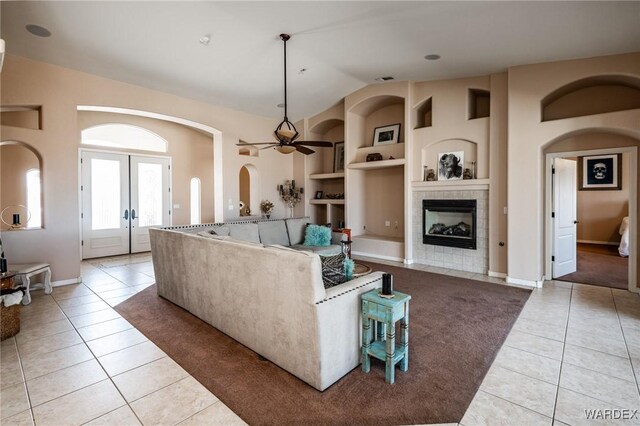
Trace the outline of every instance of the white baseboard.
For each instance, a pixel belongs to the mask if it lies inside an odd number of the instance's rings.
[[[491,277],[506,279],[507,278],[507,274],[498,272],[488,271],[488,276]]]
[[[522,285],[525,286],[535,288],[542,288],[543,281],[542,279],[538,281],[532,280],[526,280],[507,276],[506,278],[506,282],[510,284]]]
[[[83,278],[79,277],[75,278],[64,280],[55,281],[51,283],[52,287],[64,286],[65,285],[81,283]]]
[[[578,243],[592,244],[607,245],[617,246],[621,243],[617,242],[595,241],[596,240],[594,240],[577,240]]]
[[[399,258],[368,253],[352,251],[352,255],[360,256],[379,259],[383,260],[399,262],[404,262],[404,258]]]
[[[410,265],[415,263],[413,259],[404,259],[404,264]]]

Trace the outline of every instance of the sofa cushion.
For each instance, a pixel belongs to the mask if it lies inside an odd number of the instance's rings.
[[[232,224],[226,225],[230,231],[229,235],[233,238],[239,240],[257,243],[260,243],[259,228],[256,223],[240,223],[238,224]]]
[[[303,244],[305,236],[305,230],[306,226],[310,223],[310,219],[308,218],[294,218],[286,219],[285,221],[289,237],[290,246]]]
[[[274,221],[268,221],[258,222],[260,241],[264,244],[273,244],[285,246],[289,246],[289,239],[285,223],[283,220],[276,220]]]
[[[338,245],[320,246],[307,246],[300,244],[291,246],[292,249],[303,251],[307,251],[322,255],[334,255],[338,254],[342,252],[342,247]]]
[[[325,289],[341,284],[346,282],[345,271],[344,265],[345,255],[341,253],[337,255],[327,256],[320,256],[322,268],[322,277]]]
[[[306,228],[305,233],[304,246],[329,246],[331,242],[331,229],[325,226],[312,224],[308,224]]]

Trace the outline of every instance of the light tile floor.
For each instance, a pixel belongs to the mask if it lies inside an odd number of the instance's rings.
[[[112,308],[153,283],[153,268],[148,254],[84,261],[81,266],[84,283],[55,288],[51,297],[34,290],[32,304],[21,309],[21,332],[15,337],[2,342],[0,364],[0,424],[5,425],[60,425],[83,424],[105,425],[204,424],[245,424],[233,412],[123,318]],[[466,426],[479,425],[580,424],[640,424],[640,413],[632,420],[587,421],[584,410],[640,410],[640,297],[625,291],[563,282],[546,282],[544,288],[534,290],[460,424]],[[409,265],[410,268],[474,279],[504,285],[504,280],[421,265]],[[402,264],[370,260],[397,266]],[[622,415],[630,412],[612,411]]]

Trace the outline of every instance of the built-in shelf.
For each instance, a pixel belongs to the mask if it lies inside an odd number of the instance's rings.
[[[337,179],[344,178],[344,172],[338,172],[336,173],[331,173],[311,174],[309,175],[309,179],[316,180]]]
[[[308,201],[310,204],[323,205],[329,204],[336,205],[344,205],[346,200],[342,199],[312,199]]]
[[[352,163],[347,166],[350,169],[370,170],[377,169],[402,166],[405,164],[405,159],[404,158],[400,159],[385,160],[366,162],[356,163]]]
[[[447,189],[456,190],[485,190],[489,188],[490,183],[490,179],[470,179],[466,180],[455,180],[433,181],[412,181],[411,186],[413,191],[436,190],[443,190]]]

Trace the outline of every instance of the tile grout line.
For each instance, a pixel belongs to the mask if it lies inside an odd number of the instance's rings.
[[[31,419],[35,426],[35,418],[33,412],[30,393],[27,384],[27,382],[22,361],[22,357],[20,355],[20,350],[17,343],[17,340],[14,335],[12,338],[14,343],[16,352],[18,357],[18,361],[20,365],[20,368],[23,382],[21,383],[27,396],[27,402],[29,407],[28,409],[30,413]],[[20,414],[19,412],[15,415]]]
[[[628,346],[627,341],[622,323],[620,319],[620,316],[616,302],[615,297],[612,292],[613,303],[616,310],[616,314],[620,328],[621,328],[622,332],[623,339],[625,346],[629,359],[631,365],[632,375],[635,380],[636,388],[638,391],[638,395],[640,395],[640,385],[638,382],[638,378],[635,372],[634,364],[632,356]]]
[[[571,291],[569,297],[569,307],[565,327],[565,338],[562,347],[562,354],[560,366],[560,369],[558,373],[558,383],[556,387],[556,393],[554,401],[554,405],[552,418],[552,422],[555,422],[556,418],[556,414],[559,394],[560,384],[564,362],[564,355],[566,347],[566,341],[567,337],[572,305],[573,301],[574,283],[572,283]]]
[[[78,335],[79,335],[83,342],[107,377],[107,378],[119,394],[125,403],[133,413],[137,420],[142,424],[144,423],[141,420],[130,405],[107,371],[93,351],[89,346],[87,342],[88,342],[80,333],[73,323],[72,323],[62,307],[60,307],[57,301],[52,296],[52,298],[62,311],[65,316]],[[99,298],[104,301],[101,297],[88,287],[82,283],[79,285],[83,285],[96,295]],[[104,413],[99,416],[93,419],[89,420],[89,422],[94,420],[108,413]],[[85,388],[101,382],[100,381],[84,387]],[[78,389],[73,392],[75,392],[81,389]],[[118,409],[123,406],[116,408]]]
[[[501,396],[496,395],[493,393],[485,389],[480,388],[479,387],[478,392],[483,392],[496,398],[524,409],[531,412],[535,413],[553,421],[554,419],[548,416],[533,409],[524,406],[518,403],[508,400]],[[475,400],[475,395],[474,398]],[[463,417],[464,419],[464,414]]]

